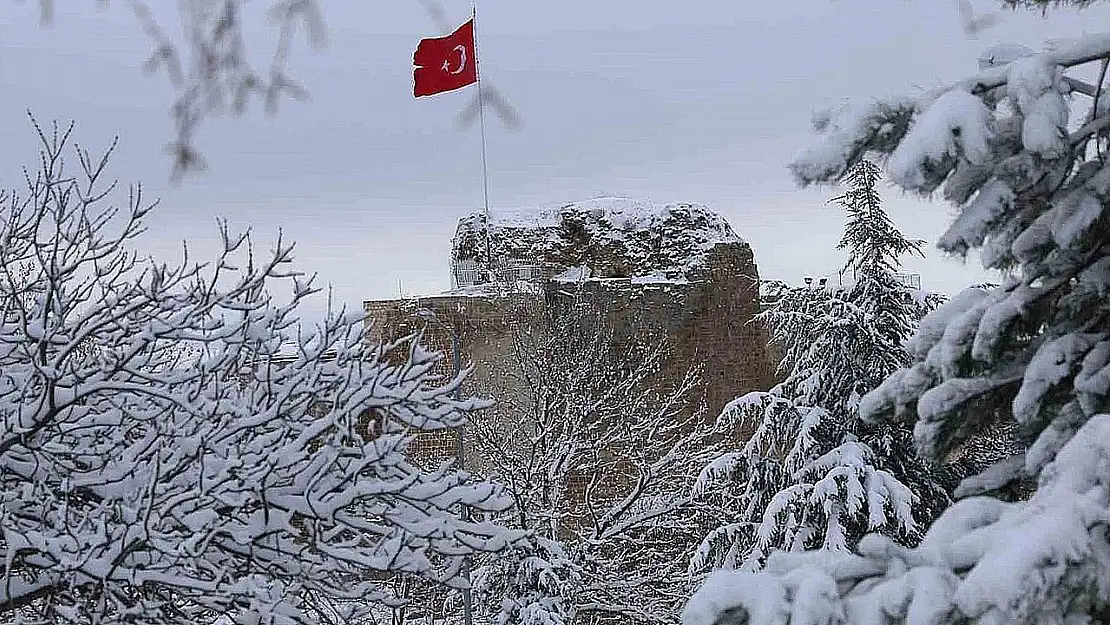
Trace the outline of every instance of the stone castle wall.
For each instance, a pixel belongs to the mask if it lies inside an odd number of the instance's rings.
[[[464,394],[493,397],[498,405],[479,419],[500,419],[523,413],[519,402],[530,400],[515,375],[513,340],[515,330],[541,331],[551,319],[572,319],[579,324],[594,319],[611,335],[613,354],[626,353],[629,341],[658,341],[669,352],[655,382],[661,390],[678,384],[693,366],[701,379],[695,400],[704,405],[706,418],[714,420],[726,403],[748,391],[768,389],[774,382],[774,361],[768,350],[766,329],[753,320],[760,310],[759,276],[752,250],[720,215],[701,205],[684,203],[662,205],[624,198],[597,198],[553,208],[490,216],[480,212],[460,220],[452,245],[452,260],[456,269],[466,267],[470,281],[451,293],[415,299],[366,302],[369,341],[396,338],[426,326],[424,341],[448,356],[439,366],[445,377],[451,373],[451,333],[457,335],[463,366],[474,366],[463,387]],[[435,460],[453,457],[456,447],[453,435],[436,435],[419,440],[420,453]],[[435,322],[419,319],[413,314],[422,307],[435,312]],[[500,271],[517,265],[543,271]],[[491,285],[490,272],[502,272]],[[487,251],[499,262],[491,264]]]
[[[700,367],[703,396],[709,417],[714,419],[726,403],[739,395],[752,390],[765,390],[772,385],[774,367],[767,352],[767,335],[763,327],[751,321],[759,311],[757,270],[749,247],[721,245],[711,252],[706,273],[698,282],[636,282],[626,279],[589,280],[573,284],[549,283],[549,303],[574,298],[586,303],[613,328],[616,342],[640,336],[659,335],[672,351],[664,378],[668,382],[678,381],[690,366]]]
[[[476,396],[496,400],[495,409],[483,411],[478,418],[494,418],[509,411],[519,394],[507,358],[512,350],[513,327],[532,325],[543,308],[542,297],[534,293],[501,293],[486,296],[435,296],[398,300],[364,301],[368,342],[392,341],[422,329],[423,344],[445,355],[434,370],[446,381],[454,374],[452,331],[457,336],[461,368],[472,368],[461,388],[462,397]],[[411,450],[423,464],[433,465],[455,458],[458,443],[456,432],[421,433],[414,441]],[[421,308],[435,313],[436,322],[428,322],[415,315]],[[466,465],[471,469],[483,467],[482,459],[470,456]],[[465,448],[473,448],[472,441],[464,440]]]
[[[678,383],[691,365],[700,367],[700,396],[708,419],[714,419],[727,402],[751,390],[767,390],[774,382],[774,364],[768,353],[766,331],[751,319],[759,312],[758,272],[748,245],[719,245],[709,252],[704,272],[688,282],[643,282],[624,278],[594,279],[577,282],[549,281],[529,292],[431,296],[415,299],[366,302],[368,341],[392,340],[424,327],[424,343],[445,354],[438,371],[447,378],[452,373],[450,328],[458,335],[462,366],[474,368],[461,389],[464,395],[494,398],[498,405],[476,417],[486,419],[511,418],[517,403],[526,400],[514,376],[512,362],[514,328],[542,328],[546,315],[558,315],[570,306],[584,306],[613,332],[614,349],[620,349],[627,341],[655,335],[670,347],[670,355],[657,381],[661,388]],[[432,464],[453,458],[458,447],[455,432],[419,436],[413,453]],[[429,323],[414,315],[421,308],[433,311],[438,322]],[[479,469],[483,460],[472,456],[467,459],[468,468]]]

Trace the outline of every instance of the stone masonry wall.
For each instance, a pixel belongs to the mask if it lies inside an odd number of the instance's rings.
[[[541,328],[544,314],[558,314],[560,307],[584,303],[613,330],[616,346],[635,337],[660,336],[674,350],[658,381],[660,385],[676,384],[691,365],[699,366],[707,418],[713,420],[728,401],[751,390],[767,390],[773,382],[774,366],[768,355],[765,328],[750,321],[758,312],[758,273],[748,245],[720,245],[710,251],[704,273],[694,282],[634,282],[628,279],[595,279],[575,283],[547,282],[542,292],[452,296],[444,295],[408,300],[369,301],[364,304],[368,313],[367,340],[388,340],[425,328],[424,342],[446,355],[437,370],[446,378],[452,374],[450,327],[457,333],[463,367],[474,366],[463,387],[462,394],[493,398],[499,405],[481,413],[477,418],[510,418],[515,402],[522,397],[511,370],[513,324]],[[412,451],[424,461],[433,464],[454,458],[457,447],[456,432],[443,432],[418,436]],[[439,323],[429,323],[413,315],[420,307],[434,311]],[[471,454],[467,461],[468,468],[479,468],[483,463]]]
[[[367,340],[373,342],[393,340],[423,329],[423,344],[444,354],[435,371],[446,380],[453,374],[452,349],[452,330],[458,336],[461,368],[472,368],[461,388],[462,397],[476,396],[493,399],[498,403],[494,408],[481,411],[475,418],[494,419],[510,413],[519,395],[507,358],[511,351],[514,324],[533,324],[536,315],[542,314],[542,296],[536,293],[509,293],[484,296],[435,296],[402,300],[367,301],[363,304],[367,314]],[[431,467],[455,458],[458,443],[456,431],[421,433],[413,442],[411,451],[421,464]],[[479,471],[487,465],[482,458],[467,453],[466,468]],[[421,308],[433,311],[438,322],[427,322],[414,315]],[[465,449],[473,449],[473,442],[468,436],[464,443]]]
[[[572,284],[552,282],[547,286],[549,306],[567,305],[558,301],[573,298],[586,302],[613,327],[617,343],[632,337],[660,334],[673,351],[660,383],[675,384],[691,366],[699,366],[708,419],[715,418],[727,402],[749,391],[769,389],[774,379],[774,364],[768,354],[766,328],[751,320],[759,312],[758,274],[750,248],[745,245],[719,245],[709,253],[706,271],[697,282],[636,282],[626,279],[590,280]]]

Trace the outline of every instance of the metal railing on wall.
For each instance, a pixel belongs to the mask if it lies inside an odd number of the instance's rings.
[[[452,284],[453,288],[465,287],[494,282],[543,282],[554,276],[557,267],[552,264],[509,260],[495,263],[489,272],[493,275],[487,277],[487,270],[472,259],[459,259],[452,262],[451,270]]]

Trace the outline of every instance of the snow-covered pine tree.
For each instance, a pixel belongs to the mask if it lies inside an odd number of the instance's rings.
[[[927,317],[908,346],[913,360],[860,402],[862,416],[874,423],[913,422],[916,447],[923,453],[939,459],[997,424],[1015,420],[1028,446],[960,484],[960,499],[935,521],[918,548],[906,549],[877,534],[860,541],[858,554],[774,554],[762,574],[713,576],[687,607],[685,625],[750,622],[754,624],[905,623],[909,625],[1110,623],[1110,289],[1110,102],[1104,83],[1110,61],[1110,33],[1082,37],[983,71],[952,86],[917,97],[873,101],[818,118],[822,139],[792,165],[802,184],[837,180],[866,153],[884,155],[891,178],[904,189],[926,195],[938,190],[961,210],[937,246],[956,255],[978,248],[984,267],[1006,271],[1009,277],[997,289],[967,289]],[[985,494],[1023,477],[1036,479],[1036,490],[1028,500],[1009,503]],[[1096,62],[1096,84],[1074,69]]]
[[[475,572],[473,579],[476,599],[482,614],[498,625],[572,625],[576,622],[577,608],[581,600],[581,569],[560,543],[534,533],[495,557],[488,558]]]
[[[920,252],[922,242],[906,239],[883,210],[876,187],[881,175],[877,165],[862,160],[847,175],[848,191],[834,200],[845,208],[848,222],[839,247],[848,251],[845,286],[800,287],[788,290],[761,318],[784,353],[785,380],[767,393],[752,393],[731,403],[722,413],[718,426],[755,430],[740,450],[721,456],[704,471],[698,488],[706,492],[722,489],[736,500],[736,515],[705,538],[691,566],[696,570],[711,567],[758,568],[772,549],[850,548],[869,530],[881,531],[908,545],[919,539],[918,526],[932,518],[949,499],[932,469],[916,457],[907,429],[896,426],[872,426],[858,420],[858,400],[910,359],[903,345],[922,315],[922,301],[898,279],[901,257]]]
[[[910,356],[905,346],[926,314],[933,310],[944,298],[921,291],[904,282],[900,274],[902,258],[921,254],[925,241],[908,238],[899,231],[882,206],[877,187],[881,177],[880,166],[863,158],[845,174],[846,192],[833,200],[844,208],[848,216],[844,234],[837,248],[848,251],[848,260],[843,272],[853,276],[842,298],[859,308],[859,322],[851,352],[835,357],[846,359],[849,367],[840,366],[844,376],[822,386],[834,389],[819,405],[834,405],[837,397],[852,398],[844,407],[850,414],[849,431],[866,443],[876,455],[875,466],[890,473],[911,491],[915,498],[914,517],[917,524],[930,522],[950,501],[945,485],[951,481],[950,472],[923,460],[914,449],[909,428],[899,424],[877,424],[859,420],[859,398],[879,385],[894,371],[909,363]],[[912,532],[900,536],[912,542],[920,535]],[[850,389],[849,375],[854,379],[855,387]]]
[[[828,381],[821,385],[826,394],[825,398],[815,398],[821,405],[834,406],[836,402],[854,402],[861,394],[858,390],[875,388],[890,372],[908,364],[908,354],[903,346],[915,329],[920,318],[920,307],[898,275],[902,258],[908,255],[921,255],[924,241],[908,239],[897,229],[882,206],[877,187],[881,174],[879,167],[870,161],[862,160],[846,174],[847,192],[833,200],[844,208],[847,214],[846,230],[837,248],[848,251],[848,261],[842,273],[851,274],[851,282],[843,299],[859,305],[872,331],[858,334],[851,343],[859,360],[853,361],[854,370],[852,380],[841,380],[845,384],[854,384],[855,388],[837,388]]]
[[[129,247],[152,208],[137,186],[121,195],[107,176],[108,155],[98,158],[78,149],[66,169],[70,131],[56,128],[38,132],[42,147],[39,171],[25,174],[25,190],[0,194],[0,558],[0,621],[7,623],[173,625],[222,622],[247,625],[305,625],[326,622],[356,623],[375,604],[391,599],[380,582],[392,574],[414,575],[459,588],[463,559],[478,551],[502,548],[514,535],[489,522],[460,520],[460,505],[491,513],[510,504],[496,486],[447,469],[424,473],[406,458],[407,429],[455,428],[485,402],[455,398],[459,380],[438,380],[434,368],[439,358],[411,341],[378,348],[363,341],[361,316],[332,314],[313,331],[299,331],[298,306],[318,289],[291,267],[291,246],[279,240],[271,256],[255,256],[246,237],[222,228],[224,251],[209,265],[170,266],[139,258]],[[274,300],[270,288],[290,288],[286,303]],[[367,430],[367,417],[389,424],[380,433]]]

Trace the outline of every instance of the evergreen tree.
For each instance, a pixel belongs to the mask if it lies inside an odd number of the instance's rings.
[[[1009,274],[999,288],[966,290],[926,318],[908,347],[912,360],[860,401],[861,417],[875,424],[912,423],[916,447],[922,454],[941,459],[996,428],[1015,423],[1025,445],[960,485],[961,498],[935,521],[918,548],[906,549],[879,535],[864,537],[855,555],[821,553],[772,555],[764,573],[714,576],[687,607],[686,625],[720,622],[783,623],[1030,624],[1110,623],[1110,288],[1110,105],[1103,83],[1110,60],[1110,35],[1081,38],[985,71],[955,85],[924,96],[850,106],[821,120],[822,141],[793,164],[796,175],[805,183],[836,180],[867,152],[889,155],[885,168],[899,187],[928,196],[938,189],[961,210],[937,246],[955,255],[978,249],[985,267]],[[1023,479],[1036,480],[1035,492],[1025,501],[1010,502],[990,495]],[[1097,61],[1102,65],[1097,84],[1089,84],[1072,69]]]
[[[706,537],[692,566],[758,567],[770,549],[849,548],[868,530],[882,531],[909,545],[919,538],[918,528],[948,501],[935,473],[915,456],[908,430],[902,427],[865,425],[858,418],[859,399],[910,359],[903,346],[922,315],[923,301],[899,280],[900,259],[907,254],[920,254],[922,242],[905,238],[882,208],[876,185],[881,177],[877,166],[864,160],[847,176],[848,192],[833,200],[845,208],[849,220],[839,247],[847,251],[846,283],[838,287],[789,289],[762,318],[784,351],[785,380],[769,392],[748,394],[726,406],[718,425],[733,428],[754,425],[754,433],[740,450],[718,458],[704,473],[699,487],[705,492],[723,485],[737,497],[737,517]]]
[[[576,622],[582,583],[582,568],[559,542],[537,535],[529,535],[526,540],[519,541],[495,558],[491,558],[474,572],[474,584],[480,615],[499,625],[571,625]]]

